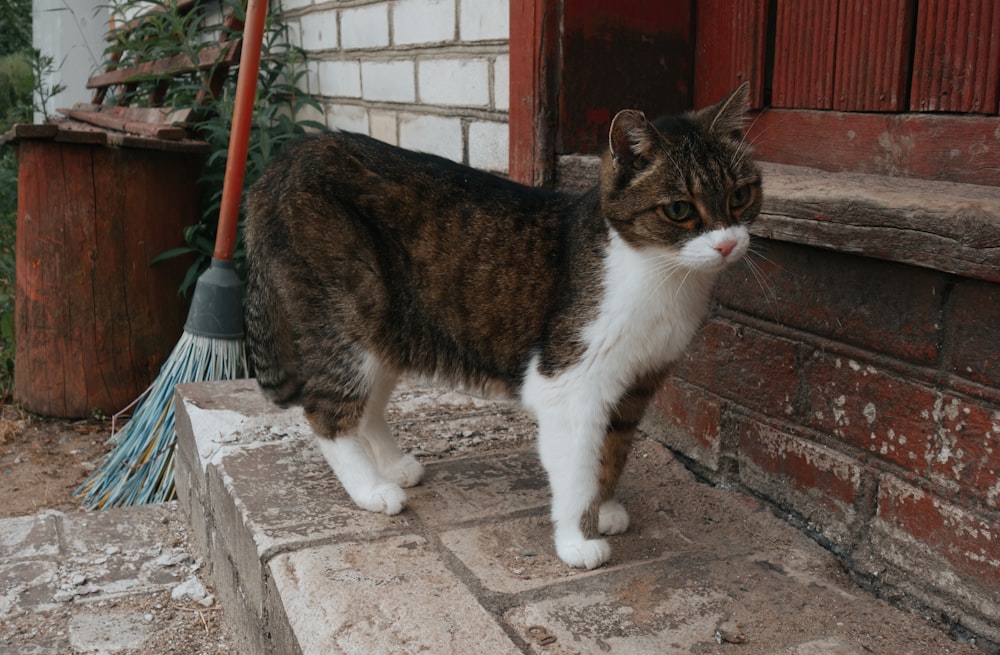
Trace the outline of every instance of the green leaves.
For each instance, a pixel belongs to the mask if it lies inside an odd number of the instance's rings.
[[[197,222],[184,230],[185,246],[160,253],[151,264],[180,256],[195,255],[195,261],[189,269],[179,290],[182,295],[189,294],[201,272],[208,268],[214,248],[230,136],[236,85],[235,70],[230,71],[217,97],[212,99],[210,91],[213,70],[174,76],[164,94],[163,104],[171,107],[196,109],[195,119],[186,126],[211,147],[199,182],[202,198],[202,214]],[[289,27],[270,14],[265,28],[244,183],[244,191],[260,176],[269,161],[288,141],[310,129],[325,129],[321,123],[300,118],[307,110],[321,115],[322,109],[318,102],[299,88],[306,76],[305,52],[290,43]],[[161,10],[155,20],[145,21],[140,29],[121,36],[104,52],[109,61],[116,58],[121,66],[178,55],[196,59],[203,49],[218,44],[220,33],[228,29],[225,25],[205,19],[204,14],[196,10],[180,16],[166,0],[154,0]],[[153,77],[140,82],[129,93],[144,99],[160,85],[161,79]],[[225,0],[223,10],[242,20],[246,11],[238,0]],[[129,16],[140,0],[125,0],[112,8],[119,15]],[[243,251],[239,241],[233,257],[237,272],[244,278]],[[242,234],[243,215],[241,210],[238,240]],[[226,38],[237,39],[241,34],[235,33]],[[149,7],[149,2],[142,0],[142,6]]]

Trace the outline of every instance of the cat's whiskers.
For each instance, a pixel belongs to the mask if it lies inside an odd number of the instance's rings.
[[[751,246],[744,259],[746,268],[754,278],[761,290],[763,296],[769,304],[773,307],[777,300],[776,294],[761,266],[754,260],[755,256],[775,266],[779,266]]]

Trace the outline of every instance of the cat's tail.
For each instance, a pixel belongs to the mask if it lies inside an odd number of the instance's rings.
[[[265,277],[265,271],[256,265],[248,251],[247,291],[245,309],[246,338],[248,353],[258,384],[267,396],[282,406],[298,402],[302,390],[291,326],[279,295]]]

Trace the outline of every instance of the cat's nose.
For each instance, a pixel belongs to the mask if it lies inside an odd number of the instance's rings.
[[[714,246],[714,249],[720,253],[723,257],[727,257],[734,249],[738,245],[736,240],[729,239],[719,243]]]

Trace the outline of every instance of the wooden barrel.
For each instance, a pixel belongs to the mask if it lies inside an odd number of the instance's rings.
[[[202,166],[200,154],[64,142],[48,139],[26,139],[16,143],[19,166],[16,247],[15,347],[14,398],[25,410],[45,416],[86,417],[98,410],[108,415],[125,407],[150,384],[180,336],[187,307],[177,290],[190,260],[179,259],[151,265],[152,258],[167,249],[183,245],[183,227],[198,221],[199,205],[196,183]]]

